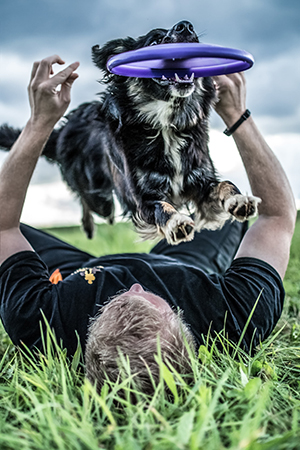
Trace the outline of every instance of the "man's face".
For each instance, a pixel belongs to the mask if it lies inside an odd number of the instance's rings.
[[[130,289],[126,292],[122,294],[117,299],[121,299],[123,295],[128,297],[128,293],[133,294],[134,294],[135,297],[139,297],[143,300],[145,300],[151,303],[154,307],[158,309],[162,312],[167,312],[172,311],[172,310],[168,303],[160,297],[150,292],[145,291],[142,287],[141,285],[136,283],[132,285]]]

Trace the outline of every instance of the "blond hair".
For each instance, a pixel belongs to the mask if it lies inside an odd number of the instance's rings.
[[[101,309],[99,316],[95,318],[90,326],[85,355],[86,375],[92,384],[96,384],[97,391],[100,392],[106,378],[115,383],[122,375],[120,360],[120,353],[129,359],[131,374],[134,374],[134,383],[140,392],[151,395],[160,379],[160,369],[157,361],[158,345],[158,335],[161,358],[164,363],[168,362],[182,375],[192,373],[190,356],[195,347],[194,339],[189,329],[183,320],[181,312],[167,311],[161,311],[146,300],[142,299],[136,295],[128,293],[117,296]]]

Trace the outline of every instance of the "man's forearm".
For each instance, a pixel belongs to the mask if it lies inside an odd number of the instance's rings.
[[[233,137],[237,146],[248,176],[253,195],[260,197],[263,200],[259,206],[259,211],[260,215],[278,217],[282,217],[287,221],[291,220],[294,223],[296,211],[294,197],[289,183],[285,173],[280,163],[260,133],[251,116],[233,133]]]
[[[251,187],[253,195],[260,197],[263,200],[259,206],[259,213],[264,216],[277,218],[281,217],[286,218],[286,221],[294,224],[296,211],[294,199],[291,188],[283,169],[273,152],[269,147],[257,128],[251,115],[247,120],[242,123],[232,134],[244,164]],[[216,103],[215,108],[217,112],[221,117],[228,128],[232,127],[240,118],[246,109],[246,82],[243,73],[238,73],[225,76],[220,76],[214,77],[220,101]]]
[[[52,129],[51,127],[43,128],[33,124],[29,121],[11,150],[4,164],[0,173],[0,231],[18,227],[21,214],[27,190],[30,180],[38,159],[41,153],[49,135]]]

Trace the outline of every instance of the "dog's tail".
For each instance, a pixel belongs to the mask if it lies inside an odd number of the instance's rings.
[[[21,132],[21,129],[12,128],[6,124],[5,124],[0,127],[0,148],[4,150],[10,150],[12,146],[17,139]]]
[[[14,128],[6,124],[0,126],[0,149],[5,151],[9,151],[21,133],[22,130],[18,128]],[[56,160],[56,144],[59,132],[56,128],[51,134],[43,151],[42,155],[51,160]]]

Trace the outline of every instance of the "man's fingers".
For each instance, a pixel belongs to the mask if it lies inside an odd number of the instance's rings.
[[[39,83],[44,81],[48,79],[50,74],[53,73],[52,70],[52,65],[56,63],[60,64],[61,65],[65,63],[58,55],[53,55],[43,59],[43,60],[38,63],[38,66],[34,77],[36,82]]]
[[[58,73],[51,78],[51,83],[54,88],[61,84],[63,85],[69,78],[79,66],[80,62],[76,62],[71,64],[68,67]],[[72,82],[78,77],[76,76],[73,80]]]
[[[35,76],[39,65],[41,63],[38,61],[36,62],[34,62],[32,69],[30,78],[30,82],[29,84],[31,83]]]
[[[67,67],[51,77],[53,73],[52,65],[56,63],[60,64],[64,64],[64,62],[58,55],[54,55],[33,64],[29,89],[29,99],[32,111],[37,117],[40,113],[40,111],[46,112],[56,117],[56,121],[62,116],[71,100],[70,90],[73,83],[78,76],[75,72],[79,65],[79,62],[72,63]],[[56,89],[60,85],[62,89]]]
[[[216,75],[211,78],[217,83],[219,82],[217,81],[223,80],[221,79],[225,77],[225,75]]]
[[[231,83],[236,84],[240,82],[245,82],[245,77],[243,72],[239,72],[235,73],[223,75],[219,75],[215,76],[212,77],[217,86],[227,85]]]
[[[70,92],[73,82],[77,79],[79,75],[77,73],[73,72],[65,81],[66,82],[62,83],[60,94],[62,99],[65,101],[69,101],[70,99]]]
[[[57,55],[53,55],[46,58],[39,62],[34,63],[31,75],[30,87],[36,88],[41,84],[50,91],[55,91],[60,84],[62,87],[61,98],[69,98],[70,96],[69,90],[74,81],[79,75],[73,72],[79,67],[79,62],[75,62],[71,64],[63,70],[58,73],[50,78],[53,73],[52,65],[56,63],[60,64],[64,64],[64,61]]]

